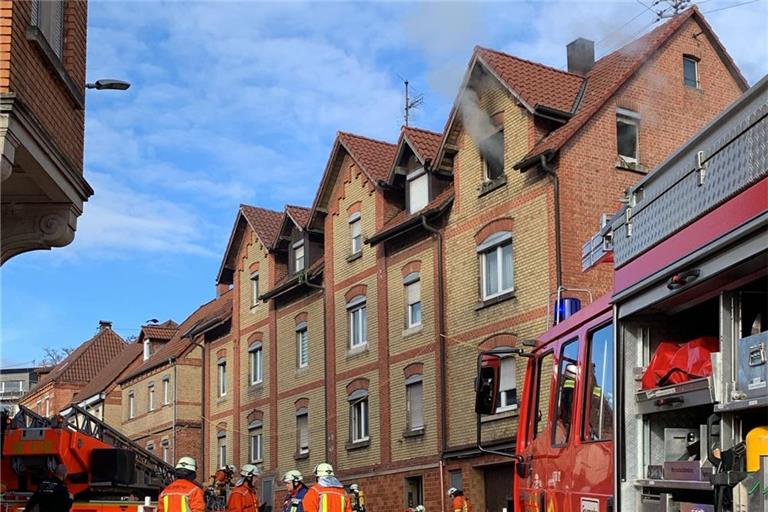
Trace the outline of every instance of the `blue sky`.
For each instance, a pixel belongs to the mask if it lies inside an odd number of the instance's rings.
[[[566,44],[580,35],[595,40],[598,58],[652,27],[654,16],[639,0],[619,2],[380,3],[296,2],[120,2],[91,0],[89,9],[88,78],[121,78],[133,83],[128,92],[90,91],[87,96],[85,174],[96,192],[79,221],[75,242],[66,248],[17,256],[0,269],[2,301],[1,365],[27,365],[41,358],[45,347],[74,347],[94,334],[99,320],[112,320],[118,333],[130,337],[148,318],[183,320],[195,307],[213,297],[214,281],[239,203],[246,203],[281,210],[284,203],[311,205],[337,129],[394,141],[402,121],[402,76],[425,98],[423,107],[412,114],[412,124],[438,131],[442,128],[474,45],[479,44],[564,69]],[[744,1],[705,0],[699,6],[751,84],[768,72],[768,0]]]

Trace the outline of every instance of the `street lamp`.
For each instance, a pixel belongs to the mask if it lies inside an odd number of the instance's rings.
[[[130,83],[125,81],[113,79],[101,79],[93,83],[86,83],[85,87],[89,89],[106,90],[125,90],[130,87]]]

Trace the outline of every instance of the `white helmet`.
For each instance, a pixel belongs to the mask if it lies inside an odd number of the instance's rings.
[[[425,508],[423,505],[419,505],[414,508],[414,512],[425,512]]]
[[[314,475],[319,476],[334,476],[334,469],[330,464],[326,463],[320,463],[314,467],[313,471]]]
[[[448,489],[448,496],[453,496],[458,490],[457,488],[453,487],[452,487]]]
[[[190,471],[196,472],[196,462],[194,458],[188,456],[184,456],[179,459],[175,467],[177,469],[186,469]]]
[[[290,470],[285,473],[283,477],[283,482],[288,483],[303,481],[303,477],[300,471],[293,469],[295,470]]]
[[[244,477],[254,476],[258,476],[260,472],[256,466],[252,464],[244,464],[241,468],[240,475]]]
[[[349,486],[350,491],[356,492],[359,491],[359,487],[358,484],[354,483]]]

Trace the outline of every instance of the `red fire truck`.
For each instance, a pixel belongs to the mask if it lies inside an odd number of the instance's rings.
[[[614,290],[552,328],[529,347],[479,354],[476,406],[479,415],[495,413],[501,357],[528,357],[515,455],[515,510],[532,512],[577,511],[767,512],[768,506],[768,80],[767,76],[627,193],[626,204],[585,247],[583,268],[610,260],[614,267]]]

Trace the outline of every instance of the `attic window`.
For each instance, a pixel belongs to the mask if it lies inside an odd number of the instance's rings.
[[[638,136],[640,116],[634,112],[620,108],[617,111],[617,148],[619,157],[627,163],[638,164]]]
[[[698,60],[694,57],[687,55],[683,57],[683,65],[684,85],[695,88],[699,88],[698,64]]]
[[[479,142],[479,148],[484,164],[484,179],[487,181],[493,181],[504,175],[504,134],[503,129],[499,131]]]
[[[143,360],[147,360],[151,355],[151,343],[150,339],[145,339],[143,342]]]
[[[304,239],[298,241],[293,244],[294,256],[294,272],[297,273],[305,269],[305,254]]]
[[[428,186],[428,175],[423,167],[421,167],[407,174],[406,178],[408,190],[407,195],[409,213],[414,213],[425,207],[429,203]]]

